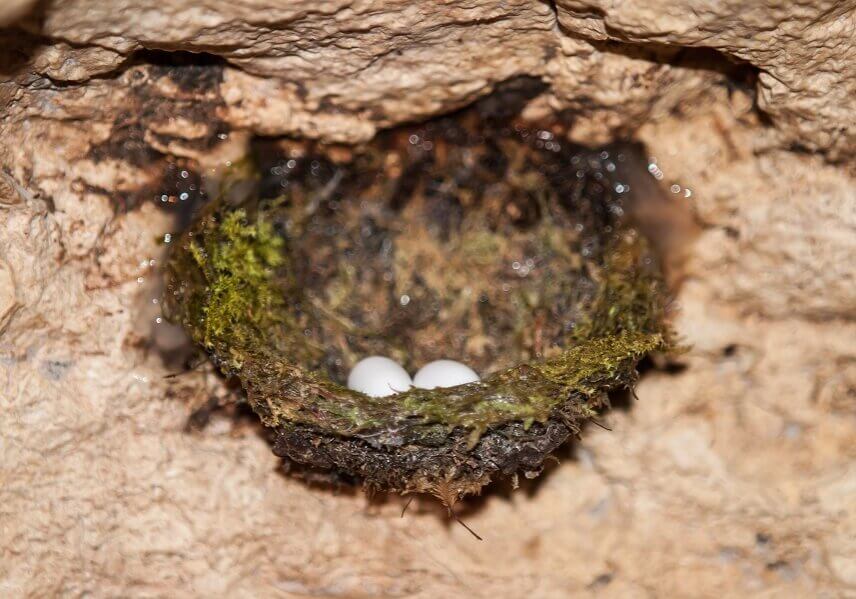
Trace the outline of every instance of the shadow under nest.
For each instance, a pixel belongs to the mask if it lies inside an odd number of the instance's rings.
[[[492,493],[535,492],[537,475],[549,470],[555,453],[592,421],[620,391],[633,389],[639,361],[649,354],[667,351],[673,344],[665,320],[666,291],[656,250],[627,215],[643,163],[639,149],[628,145],[594,150],[567,143],[558,124],[536,127],[514,115],[528,92],[524,84],[452,115],[387,131],[362,147],[338,147],[291,140],[258,140],[253,155],[224,178],[218,199],[208,204],[174,249],[166,270],[165,315],[183,327],[224,375],[241,387],[285,471],[306,481],[343,490],[363,485],[380,502],[390,493],[429,493],[449,509],[463,496],[477,494],[490,481],[508,481],[492,487]],[[482,381],[447,389],[415,389],[385,398],[370,398],[343,386],[349,368],[361,357],[385,354],[410,367],[447,356],[468,363],[483,375]],[[196,428],[220,405],[216,401],[191,417]]]

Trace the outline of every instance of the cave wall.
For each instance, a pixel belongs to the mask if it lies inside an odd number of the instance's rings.
[[[854,2],[636,2],[394,2],[128,1],[7,2],[0,15],[0,187],[0,540],[0,588],[19,596],[54,594],[441,595],[646,595],[740,596],[749,594],[839,596],[856,592],[856,407],[856,271],[852,264],[856,241]],[[175,221],[158,203],[181,183],[179,172],[203,173],[241,156],[251,135],[300,135],[344,143],[369,139],[378,128],[456,109],[515,76],[539,76],[551,87],[525,109],[532,117],[560,113],[577,141],[599,143],[626,134],[645,141],[668,186],[677,186],[701,226],[674,314],[679,332],[691,346],[680,373],[652,372],[641,381],[638,402],[605,418],[612,432],[594,428],[532,492],[490,494],[465,516],[488,541],[478,545],[430,504],[418,502],[402,520],[398,499],[370,502],[360,494],[332,494],[279,475],[269,449],[252,426],[219,417],[203,432],[188,434],[183,427],[190,410],[229,391],[206,370],[173,379],[146,340],[157,334],[156,269]]]

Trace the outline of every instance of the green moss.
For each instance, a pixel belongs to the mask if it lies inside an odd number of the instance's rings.
[[[627,234],[618,238],[606,254],[605,264],[599,273],[600,283],[596,297],[575,330],[572,340],[578,342],[625,332],[631,333],[658,331],[666,339],[671,336],[664,322],[663,303],[664,291],[662,282],[647,241],[631,229]]]
[[[212,204],[175,245],[167,270],[166,314],[185,328],[225,373],[238,377],[256,414],[281,439],[283,455],[325,468],[334,466],[385,488],[423,489],[454,476],[478,489],[495,471],[522,467],[536,469],[541,459],[606,404],[606,392],[635,384],[637,362],[649,352],[669,349],[671,336],[664,322],[662,282],[648,243],[617,216],[622,198],[614,198],[603,173],[566,176],[567,163],[592,164],[575,156],[537,153],[519,140],[487,145],[479,132],[479,145],[468,146],[454,134],[426,169],[406,140],[394,161],[382,145],[334,175],[315,176],[325,168],[322,158],[307,154],[290,179],[273,188],[289,190],[280,197],[237,197],[231,192],[256,175],[246,167],[228,181],[225,196]],[[385,398],[369,397],[338,384],[356,358],[378,352],[424,364],[432,346],[446,352],[455,344],[463,358],[471,340],[482,372],[493,372],[479,382],[447,389],[414,389]],[[410,159],[423,170],[401,168]],[[537,456],[521,467],[522,454]],[[398,300],[408,293],[407,307]]]
[[[413,390],[384,398],[372,398],[345,388],[318,372],[301,368],[299,358],[309,351],[291,313],[301,302],[299,291],[291,287],[285,240],[276,234],[262,212],[250,223],[243,208],[226,214],[219,223],[216,214],[206,218],[188,243],[195,280],[202,282],[196,311],[200,320],[189,327],[194,337],[216,355],[227,371],[239,373],[251,393],[250,399],[265,407],[260,411],[267,425],[276,426],[291,422],[312,425],[339,435],[369,434],[376,430],[439,424],[450,430],[459,427],[473,431],[476,440],[487,429],[513,421],[544,422],[572,398],[581,406],[607,389],[632,384],[634,364],[646,354],[666,347],[657,280],[653,269],[643,267],[645,244],[636,236],[625,237],[612,251],[602,274],[603,284],[590,309],[590,313],[574,333],[574,344],[555,358],[519,365],[500,372],[480,382],[451,389]]]
[[[284,238],[274,232],[273,226],[257,213],[252,219],[244,208],[231,211],[210,211],[199,220],[196,228],[179,241],[184,251],[175,254],[169,267],[171,272],[183,274],[170,279],[165,302],[166,313],[182,324],[194,340],[211,352],[221,369],[230,374],[239,373],[249,357],[267,354],[275,348],[261,349],[263,344],[272,341],[271,332],[286,341],[281,349],[292,350],[296,358],[305,358],[309,349],[303,344],[294,342],[299,325],[286,305],[291,277],[286,255]]]
[[[241,209],[226,215],[222,223],[216,228],[217,234],[203,245],[195,240],[189,241],[189,251],[207,281],[207,298],[202,309],[204,322],[201,328],[203,344],[210,349],[214,347],[215,340],[229,338],[232,344],[241,345],[247,342],[247,328],[258,329],[280,311],[283,301],[282,296],[274,292],[270,282],[272,270],[285,262],[281,252],[285,241],[273,233],[272,226],[266,222],[247,223],[246,212]]]

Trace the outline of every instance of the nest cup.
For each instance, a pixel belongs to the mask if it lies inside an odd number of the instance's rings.
[[[220,198],[207,206],[175,247],[167,268],[165,307],[224,372],[239,378],[252,408],[273,432],[273,451],[289,461],[389,491],[439,493],[450,503],[501,476],[538,473],[545,458],[607,403],[607,391],[634,384],[637,360],[668,345],[663,322],[663,293],[656,261],[643,237],[624,217],[628,193],[614,175],[626,158],[620,151],[599,152],[568,145],[558,131],[485,116],[477,108],[427,124],[386,132],[366,146],[344,150],[294,142],[257,145],[255,156],[228,174]],[[436,358],[454,358],[481,372],[483,381],[446,389],[414,390],[375,399],[344,387],[348,370],[362,356],[388,354],[412,370]]]

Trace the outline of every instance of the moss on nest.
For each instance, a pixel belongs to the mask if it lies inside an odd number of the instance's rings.
[[[167,314],[182,325],[224,371],[240,378],[252,407],[274,432],[274,452],[294,461],[354,476],[372,486],[399,491],[453,490],[454,496],[476,491],[495,475],[537,471],[545,457],[605,404],[605,392],[634,384],[636,363],[649,352],[667,348],[659,274],[645,240],[620,217],[623,199],[611,191],[606,158],[577,148],[543,149],[546,134],[531,135],[512,121],[499,125],[470,111],[430,129],[413,128],[392,132],[353,154],[345,164],[333,163],[317,148],[302,148],[296,159],[284,155],[260,171],[256,191],[238,199],[225,197],[209,206],[180,241],[167,267]],[[343,374],[353,361],[379,348],[423,361],[454,349],[488,375],[480,382],[447,389],[409,391],[385,398],[372,398],[343,387]],[[531,255],[524,274],[504,271],[516,255]],[[405,293],[422,307],[406,311]],[[446,270],[435,268],[438,259],[448,261]]]
[[[254,331],[281,312],[283,297],[275,291],[269,280],[271,270],[285,263],[282,253],[283,239],[273,233],[271,225],[263,221],[248,225],[244,210],[237,210],[226,215],[219,225],[220,239],[203,247],[195,240],[188,240],[188,249],[196,265],[204,276],[206,282],[207,296],[201,307],[201,341],[207,348],[213,348],[217,340],[227,338],[235,348],[247,344],[250,340],[246,324],[251,322]],[[241,360],[234,360],[233,367],[240,369]]]

